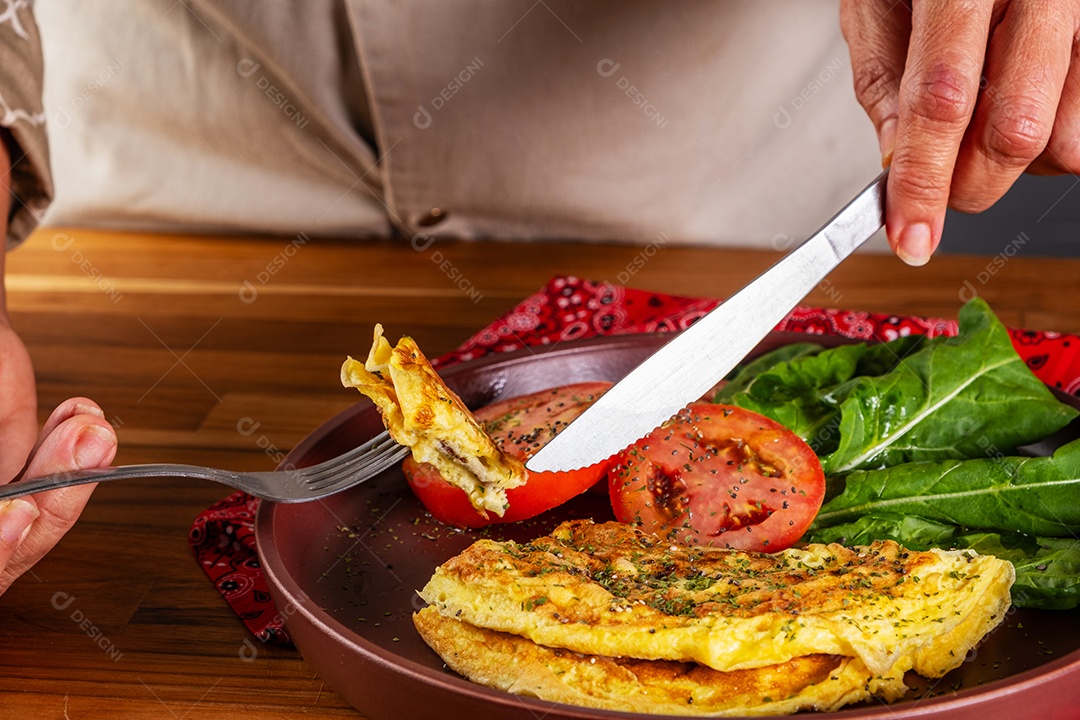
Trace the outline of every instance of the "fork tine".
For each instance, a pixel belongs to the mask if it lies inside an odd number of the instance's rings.
[[[316,491],[324,491],[334,488],[345,488],[379,474],[401,460],[408,453],[408,448],[398,447],[388,449],[380,453],[378,457],[366,458],[363,463],[356,463],[339,467],[318,477],[308,478],[307,485],[310,489]]]
[[[376,474],[392,464],[400,457],[396,448],[388,448],[380,452],[364,459],[358,462],[343,466],[337,474],[342,475],[353,475],[361,473],[370,474]]]
[[[311,466],[296,468],[297,473],[316,475],[323,471],[336,469],[344,465],[351,466],[358,462],[363,462],[366,458],[398,445],[390,437],[388,433],[384,431],[373,438],[339,455]]]
[[[343,473],[349,473],[370,472],[372,467],[378,467],[387,462],[387,458],[396,457],[398,449],[406,449],[391,440],[368,446],[365,452],[349,457],[343,457],[343,461],[330,470],[329,475],[337,475]]]
[[[332,492],[360,482],[380,473],[401,459],[408,452],[408,448],[399,445],[384,431],[379,435],[349,451],[337,457],[314,466],[299,469],[300,479],[308,491],[321,494]]]

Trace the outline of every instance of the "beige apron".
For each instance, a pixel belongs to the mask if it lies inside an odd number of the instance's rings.
[[[353,235],[418,234],[474,238],[615,240],[642,243],[696,243],[785,247],[813,230],[876,174],[879,164],[873,130],[852,97],[850,62],[838,26],[837,7],[817,0],[765,3],[748,0],[637,2],[347,0],[273,4],[222,0],[146,0],[118,10],[56,0],[37,5],[48,67],[47,112],[66,124],[53,132],[57,196],[48,222],[170,229]],[[76,108],[70,100],[109,67],[109,76]]]
[[[27,1],[11,0],[0,14],[0,126],[7,136],[11,167],[9,188],[0,188],[0,192],[8,192],[11,199],[7,230],[7,247],[22,241],[39,221],[53,193],[49,168],[49,149],[45,131],[45,115],[41,97],[42,75],[40,42],[36,25]]]

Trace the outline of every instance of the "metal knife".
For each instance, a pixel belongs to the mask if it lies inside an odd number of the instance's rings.
[[[525,464],[533,472],[573,470],[606,459],[652,431],[690,402],[694,402],[731,371],[829,272],[884,225],[885,192],[887,169],[821,229],[735,295],[670,340],[604,394],[601,398],[557,435]]]

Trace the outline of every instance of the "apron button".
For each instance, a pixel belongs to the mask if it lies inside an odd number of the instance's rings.
[[[446,212],[440,208],[434,207],[419,216],[415,222],[417,226],[428,228],[439,224],[445,220],[447,216]]]

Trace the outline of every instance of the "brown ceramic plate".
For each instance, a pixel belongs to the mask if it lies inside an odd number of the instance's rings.
[[[549,720],[646,717],[550,703],[480,687],[445,669],[440,658],[423,643],[412,625],[411,614],[423,605],[416,594],[437,566],[481,537],[527,541],[571,517],[612,518],[605,494],[590,492],[537,520],[476,531],[456,531],[431,520],[411,494],[399,470],[393,469],[358,487],[319,502],[290,505],[261,504],[256,532],[260,557],[276,603],[299,650],[332,689],[372,720],[463,719]],[[821,718],[939,718],[984,720],[988,717],[1067,717],[1080,705],[1080,612],[1016,611],[956,670],[931,685],[913,676],[911,696],[896,704],[861,704]],[[664,341],[656,335],[588,340],[485,358],[446,369],[443,378],[472,407],[570,382],[619,379]],[[374,407],[365,401],[329,421],[300,444],[284,462],[311,465],[349,449],[383,429]],[[776,333],[760,349],[808,338]]]

